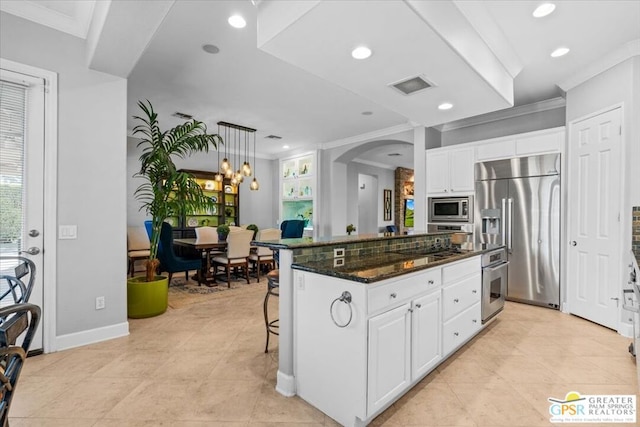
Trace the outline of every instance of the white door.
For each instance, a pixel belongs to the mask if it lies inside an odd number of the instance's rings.
[[[413,302],[412,323],[412,380],[415,380],[431,369],[442,358],[441,329],[441,291],[437,291],[417,299]]]
[[[43,79],[1,69],[0,75],[0,256],[24,256],[32,260],[36,266],[36,280],[29,302],[38,305],[43,310],[43,264],[42,260],[44,209],[44,104],[45,91]],[[42,318],[30,351],[43,349],[43,323]],[[0,263],[0,271],[11,274],[16,261],[8,260]]]
[[[621,143],[621,108],[615,109],[570,125],[568,166],[569,170],[568,221],[569,238],[567,290],[567,301],[571,313],[613,329],[618,329],[618,299],[620,293],[619,270],[620,263],[618,250],[621,173],[620,147]]]
[[[372,414],[384,406],[408,386],[411,380],[410,371],[410,345],[410,304],[405,304],[397,308],[374,317],[369,320],[368,376],[367,413]]]

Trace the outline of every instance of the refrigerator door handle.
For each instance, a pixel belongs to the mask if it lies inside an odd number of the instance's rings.
[[[507,247],[508,253],[512,253],[513,246],[512,243],[512,232],[513,210],[513,199],[509,197],[508,202],[508,230]]]
[[[507,199],[503,198],[501,199],[502,205],[502,219],[503,223],[501,224],[502,232],[502,245],[506,245],[507,238],[506,234],[507,232],[506,223],[507,217],[506,204],[506,200]]]

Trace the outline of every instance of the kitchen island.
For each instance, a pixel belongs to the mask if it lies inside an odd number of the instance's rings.
[[[308,238],[256,243],[280,250],[280,335],[277,391],[290,396],[296,394],[344,425],[365,425],[395,401],[463,344],[477,334],[482,328],[480,307],[481,285],[480,255],[491,248],[483,247],[467,251],[452,251],[450,243],[450,233],[417,233],[411,236],[387,235],[348,236],[316,241]]]

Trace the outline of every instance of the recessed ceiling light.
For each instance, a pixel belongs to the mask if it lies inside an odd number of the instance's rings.
[[[361,113],[362,115],[369,116],[373,114],[373,112],[369,111],[365,111]]]
[[[282,148],[284,149],[288,149],[291,147],[288,145],[283,145]]]
[[[440,104],[438,107],[438,109],[443,110],[448,110],[452,108],[453,106],[453,104],[447,102]]]
[[[372,52],[368,47],[364,46],[360,46],[355,48],[352,52],[352,57],[356,59],[365,59],[371,56]]]
[[[551,57],[557,58],[565,55],[570,51],[570,49],[566,47],[561,47],[559,48],[558,48],[551,53]]]
[[[555,9],[555,4],[551,3],[543,3],[536,8],[533,13],[533,17],[540,18],[546,16],[552,13]]]
[[[210,44],[206,44],[202,46],[202,49],[206,52],[212,54],[216,54],[220,51],[218,47],[214,45]]]
[[[232,16],[228,18],[228,22],[232,27],[237,28],[243,28],[246,26],[246,22],[244,18],[242,16],[238,15],[232,15]]]

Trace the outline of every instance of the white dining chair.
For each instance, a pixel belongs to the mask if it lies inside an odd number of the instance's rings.
[[[248,272],[248,258],[250,254],[250,243],[253,237],[253,230],[245,230],[241,229],[237,231],[231,231],[227,237],[227,251],[222,255],[215,256],[211,259],[213,266],[215,276],[219,267],[225,268],[228,287],[230,287],[231,277],[231,268],[243,268],[245,277],[250,284]]]
[[[249,256],[249,262],[255,267],[258,283],[260,280],[260,271],[263,265],[269,265],[271,269],[275,269],[275,262],[273,254],[273,250],[267,247],[257,246],[256,251]],[[274,228],[269,229],[259,230],[255,240],[260,241],[279,240],[281,236],[281,230]]]

